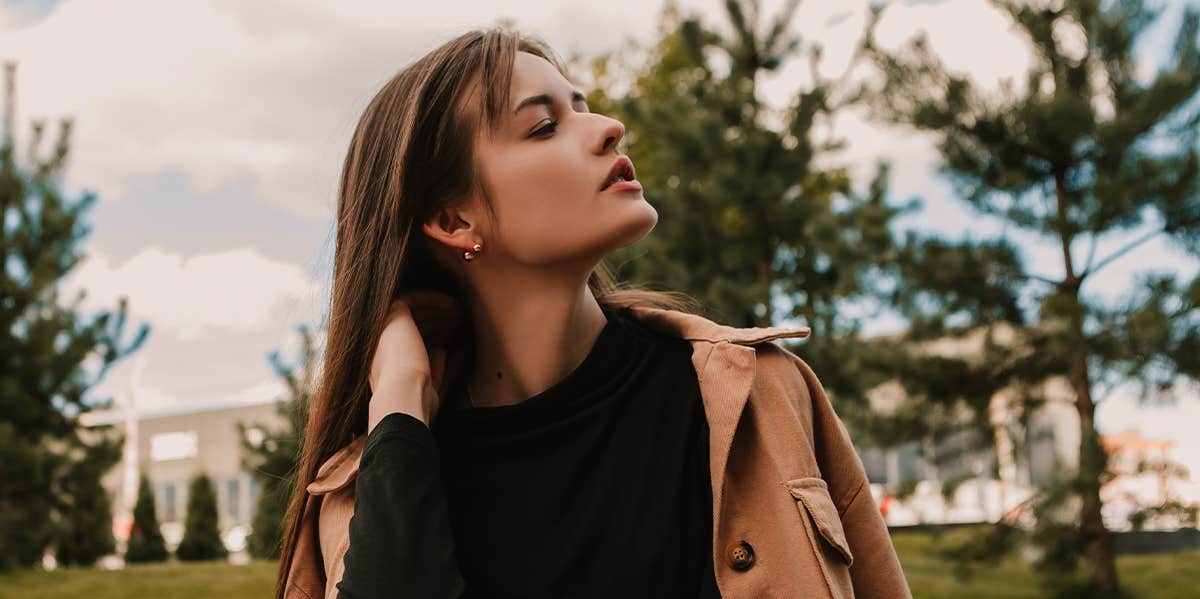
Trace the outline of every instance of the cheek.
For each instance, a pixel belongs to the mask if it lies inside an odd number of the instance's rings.
[[[537,213],[549,218],[556,214],[565,216],[581,212],[596,200],[596,189],[600,183],[591,181],[595,167],[582,160],[579,152],[568,151],[566,143],[554,145],[551,141],[533,151],[507,157],[502,163],[493,166],[494,174],[490,177],[496,197],[497,204],[504,205],[506,213],[524,214]]]
[[[595,164],[586,162],[584,152],[572,152],[547,145],[544,151],[530,152],[522,156],[509,155],[502,163],[491,164],[489,179],[500,222],[499,236],[507,253],[519,262],[527,264],[544,264],[565,259],[590,256],[612,245],[612,238],[622,226],[620,210],[604,210],[605,199],[598,191],[599,181],[592,181]]]

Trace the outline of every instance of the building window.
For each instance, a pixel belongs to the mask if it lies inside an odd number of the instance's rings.
[[[239,485],[240,481],[236,478],[232,478],[227,481],[227,494],[228,500],[227,505],[227,509],[229,517],[236,521],[239,517],[240,498]]]
[[[256,477],[252,475],[249,479],[248,489],[251,500],[254,500],[258,496],[259,492],[259,483]]]
[[[155,462],[197,457],[198,452],[198,440],[196,431],[180,431],[152,435],[150,439],[150,459]]]
[[[164,488],[164,521],[172,522],[177,520],[176,515],[176,505],[175,488],[174,484],[167,484]]]

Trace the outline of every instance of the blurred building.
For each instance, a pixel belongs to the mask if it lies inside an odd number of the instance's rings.
[[[929,524],[997,522],[1030,498],[1036,488],[1047,483],[1058,473],[1077,468],[1080,431],[1073,390],[1064,377],[1055,377],[1031,389],[1003,389],[989,399],[989,439],[980,439],[976,432],[964,431],[939,440],[913,441],[891,447],[858,447],[873,493],[889,526]],[[981,354],[985,339],[983,329],[964,336],[931,340],[915,350],[928,354],[969,360]],[[905,405],[909,399],[899,381],[890,381],[867,392],[873,412],[884,415]],[[993,332],[993,342],[1010,346],[1017,340],[1014,330],[999,325]],[[1032,395],[1042,399],[1036,408],[1026,409],[1025,399]]]
[[[126,451],[122,459],[102,480],[112,499],[115,535],[120,549],[124,547],[132,521],[132,510],[136,500],[138,474],[146,473],[155,496],[157,514],[168,549],[172,551],[182,538],[190,481],[196,474],[205,473],[212,480],[217,499],[220,529],[227,548],[236,553],[244,549],[259,491],[257,480],[240,464],[243,456],[237,425],[240,420],[248,426],[264,425],[270,428],[282,428],[284,424],[273,403],[267,403],[130,419],[123,411],[84,414],[85,425],[112,424],[117,432],[131,431],[126,437]]]
[[[1023,389],[1003,389],[989,399],[988,439],[980,439],[977,433],[952,435],[935,443],[927,439],[885,448],[859,447],[875,499],[890,526],[929,524],[994,522],[1019,515],[1035,490],[1078,469],[1080,434],[1074,391],[1065,377],[1052,377],[1039,385]],[[1105,526],[1112,531],[1134,529],[1133,520],[1141,519],[1141,528],[1163,530],[1198,526],[1196,511],[1200,504],[1200,485],[1174,455],[1175,443],[1146,439],[1133,430],[1100,437],[1100,443],[1110,455],[1109,469],[1113,476],[1101,486]],[[918,349],[929,354],[970,360],[984,348],[983,330],[960,338],[937,339]],[[883,415],[908,401],[903,386],[892,380],[867,392],[873,410]],[[999,326],[994,332],[993,342],[1013,347],[1018,338],[1013,330]],[[1028,397],[1037,397],[1036,407],[1027,408]],[[1148,507],[1150,511],[1134,516]]]
[[[996,441],[997,450],[969,450],[966,435],[952,436],[939,443],[913,441],[889,448],[861,447],[858,452],[863,461],[874,496],[890,526],[929,524],[996,522],[1030,498],[1036,488],[1050,482],[1057,473],[1073,469],[1077,466],[1079,436],[1078,417],[1069,395],[1064,394],[1029,415],[1029,439],[1013,439],[1021,430],[997,424],[993,425],[992,434],[1003,438]],[[1001,393],[992,402],[995,409],[1003,402]]]
[[[1111,530],[1130,530],[1136,528],[1147,530],[1171,530],[1186,526],[1198,526],[1197,513],[1200,502],[1200,484],[1192,480],[1190,471],[1175,456],[1176,443],[1143,438],[1139,432],[1130,430],[1110,435],[1102,435],[1101,443],[1109,455],[1109,469],[1113,476],[1103,484],[1100,494],[1105,506],[1103,511],[1106,527]],[[1138,511],[1150,509],[1139,516]]]

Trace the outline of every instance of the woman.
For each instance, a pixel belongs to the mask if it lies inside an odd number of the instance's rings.
[[[376,95],[361,117],[345,160],[339,192],[334,284],[322,380],[310,407],[298,474],[284,533],[277,597],[909,597],[908,587],[851,441],[808,365],[770,340],[807,337],[808,327],[736,328],[717,324],[689,310],[686,296],[619,286],[603,266],[604,256],[649,234],[658,214],[642,195],[633,164],[617,150],[625,128],[615,119],[591,112],[545,43],[504,29],[464,33],[405,68]]]

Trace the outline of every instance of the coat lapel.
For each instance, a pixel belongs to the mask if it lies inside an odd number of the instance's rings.
[[[719,324],[701,316],[679,311],[639,306],[633,306],[629,312],[642,323],[658,332],[688,340],[693,346],[692,358],[709,424],[709,439],[714,518],[720,514],[724,495],[725,470],[735,433],[749,396],[756,372],[756,344],[782,338],[807,338],[812,330],[808,327],[762,327],[738,328]]]

